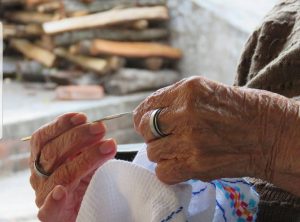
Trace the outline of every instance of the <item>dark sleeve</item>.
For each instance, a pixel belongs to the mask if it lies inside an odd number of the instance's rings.
[[[237,74],[234,85],[267,90],[281,94],[288,97],[300,96],[300,0],[284,0],[277,4],[265,18],[261,26],[251,35],[246,44],[237,69]],[[257,222],[280,222],[284,221],[295,222],[300,222],[300,198],[289,193],[267,182],[253,178],[249,178],[260,196],[259,208]]]
[[[274,7],[270,13],[265,18],[262,24],[250,37],[246,45],[238,66],[236,79],[235,80],[235,85],[267,90],[281,94],[288,97],[292,97],[300,95],[300,0],[284,0]]]

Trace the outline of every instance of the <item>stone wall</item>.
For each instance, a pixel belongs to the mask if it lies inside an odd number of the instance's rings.
[[[169,0],[168,4],[170,8],[171,19],[170,26],[172,32],[171,37],[172,45],[181,48],[185,55],[178,65],[178,66],[184,77],[195,75],[202,75],[214,80],[228,84],[232,84],[234,79],[237,63],[244,44],[249,34],[230,24],[224,17],[217,15],[213,12],[191,0],[187,0],[183,1],[179,0]]]

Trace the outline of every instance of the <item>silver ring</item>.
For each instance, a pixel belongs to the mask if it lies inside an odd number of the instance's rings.
[[[34,162],[34,169],[36,174],[40,177],[44,178],[48,178],[51,174],[52,173],[47,173],[47,172],[43,170],[39,163],[39,156]]]
[[[161,109],[157,109],[152,112],[149,120],[150,122],[149,121],[151,131],[153,135],[157,138],[159,138],[167,136],[167,134],[165,134],[160,130],[158,122],[158,117],[160,113],[163,110]]]

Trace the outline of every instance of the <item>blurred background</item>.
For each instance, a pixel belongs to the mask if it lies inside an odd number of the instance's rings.
[[[37,221],[36,216],[37,210],[34,203],[34,194],[30,187],[28,165],[29,147],[28,142],[21,142],[20,138],[31,135],[34,131],[57,116],[66,112],[85,112],[92,121],[104,116],[122,112],[131,111],[154,90],[171,84],[188,76],[201,75],[226,84],[233,84],[236,67],[241,52],[248,37],[263,17],[275,4],[277,0],[254,0],[250,1],[230,0],[61,0],[0,0],[0,20],[3,26],[4,51],[3,66],[3,138],[0,142],[0,222],[9,221]],[[109,131],[107,137],[114,137],[119,144],[130,144],[143,142],[141,138],[134,132],[131,117],[113,120],[107,123]]]

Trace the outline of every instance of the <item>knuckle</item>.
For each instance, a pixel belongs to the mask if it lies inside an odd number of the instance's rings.
[[[44,201],[38,194],[35,200],[35,203],[38,208],[40,208],[43,204]]]
[[[30,140],[30,149],[32,153],[38,153],[40,150],[41,145],[42,147],[42,141],[41,143],[42,137],[42,129],[40,129],[33,133],[33,134]]]
[[[42,209],[38,211],[37,217],[40,221],[45,222],[46,220],[46,213],[44,209]]]
[[[151,148],[152,147],[147,147],[147,153],[148,159],[152,162],[156,162],[156,156]]]
[[[37,179],[38,179],[36,175],[33,173],[32,175],[31,173],[30,179],[29,177],[30,183],[31,185],[34,190],[36,190],[38,186],[37,187],[38,183]]]
[[[65,164],[57,170],[53,178],[54,185],[67,185],[71,183],[75,178],[74,171],[70,166],[70,164]],[[76,165],[75,163],[74,165]]]
[[[165,172],[165,170],[164,170],[158,165],[155,170],[156,175],[158,179],[162,182],[166,184],[169,184],[170,185],[174,183],[173,180],[172,175]]]

